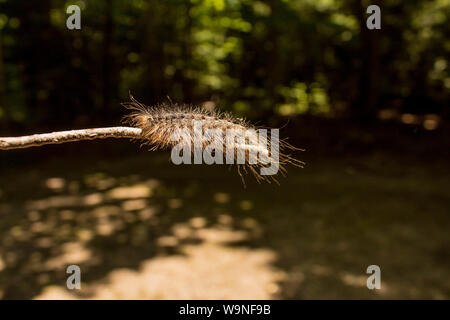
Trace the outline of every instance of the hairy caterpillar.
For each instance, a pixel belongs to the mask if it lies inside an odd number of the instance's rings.
[[[238,173],[242,177],[242,171],[246,173],[249,171],[253,173],[259,183],[262,180],[278,182],[273,175],[261,175],[258,170],[273,165],[276,160],[277,167],[282,174],[286,173],[285,164],[292,164],[299,167],[303,167],[304,163],[286,154],[286,150],[302,150],[294,147],[281,138],[277,142],[277,160],[272,157],[273,150],[272,139],[263,142],[257,132],[257,128],[244,120],[235,118],[231,114],[214,111],[208,111],[202,108],[170,103],[170,105],[163,104],[153,107],[149,107],[139,102],[130,95],[130,102],[122,103],[125,108],[132,110],[130,114],[124,117],[123,121],[132,126],[142,129],[141,140],[142,145],[151,145],[151,150],[173,148],[180,144],[195,153],[197,151],[203,152],[208,148],[216,152],[220,150],[227,159],[232,159],[237,165]],[[234,135],[230,139],[224,135],[232,131]],[[196,124],[201,124],[200,132],[195,130]],[[200,145],[195,145],[196,141],[201,141]],[[180,139],[173,139],[176,135]],[[257,153],[258,157],[251,157]]]
[[[258,181],[265,180],[278,182],[273,175],[279,171],[284,175],[286,172],[285,165],[292,164],[299,167],[303,167],[304,163],[290,156],[286,151],[301,150],[278,138],[278,129],[271,129],[270,141],[267,135],[267,129],[257,128],[246,121],[234,117],[230,114],[210,111],[180,104],[160,105],[153,107],[148,107],[140,103],[130,95],[130,102],[121,104],[131,110],[130,114],[124,117],[123,121],[133,127],[116,127],[70,130],[16,137],[0,137],[0,150],[7,150],[87,140],[110,138],[129,138],[140,141],[142,145],[151,145],[150,150],[172,148],[172,160],[181,149],[184,157],[194,155],[194,163],[205,155],[205,164],[222,163],[222,156],[226,157],[226,164],[237,164],[238,171],[244,183],[242,172],[252,172]]]

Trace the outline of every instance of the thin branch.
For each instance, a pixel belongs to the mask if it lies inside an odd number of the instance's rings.
[[[110,127],[104,128],[85,129],[65,131],[56,132],[17,137],[0,137],[0,150],[5,150],[23,148],[46,145],[47,144],[58,144],[77,141],[110,138],[129,138],[140,139],[142,131],[140,128],[124,127]]]

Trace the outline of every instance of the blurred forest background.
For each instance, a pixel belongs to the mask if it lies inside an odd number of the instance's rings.
[[[249,184],[244,190],[237,175],[229,175],[224,168],[170,165],[167,153],[151,153],[125,141],[102,141],[0,153],[0,298],[62,297],[125,298],[450,298],[450,184],[449,180],[450,104],[450,0],[368,0],[79,0],[0,0],[0,135],[9,136],[65,129],[117,125],[125,112],[119,103],[128,100],[129,90],[139,100],[149,105],[170,100],[230,111],[260,124],[280,127],[293,144],[308,150],[295,156],[307,162],[306,169],[289,168],[288,177],[280,179],[282,186]],[[86,287],[80,294],[65,290],[65,266],[75,263],[81,266]],[[384,290],[370,292],[365,285],[365,268],[372,263],[382,266]],[[81,30],[66,29],[66,8],[73,3],[81,7]],[[381,30],[366,29],[366,8],[373,3],[381,7]]]
[[[197,103],[211,100],[220,103],[221,107],[252,117],[280,114],[346,115],[375,118],[382,109],[389,109],[409,113],[448,115],[450,81],[448,61],[450,27],[448,21],[450,9],[448,0],[422,1],[390,1],[292,0],[249,1],[245,0],[173,0],[159,1],[125,0],[85,1],[74,2],[43,0],[38,4],[34,1],[0,1],[0,18],[0,121],[13,127],[59,127],[71,125],[90,125],[118,118],[124,112],[117,105],[127,98],[129,89],[146,104],[161,102],[169,95],[174,101]],[[366,27],[366,7],[371,4],[380,4],[382,9],[382,30],[369,31]],[[67,4],[78,4],[82,10],[82,30],[74,31],[66,29]]]

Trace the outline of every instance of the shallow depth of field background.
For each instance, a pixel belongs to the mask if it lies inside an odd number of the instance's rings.
[[[307,151],[293,154],[308,164],[302,169],[288,166],[288,175],[277,184],[257,184],[252,176],[247,176],[245,189],[234,167],[170,164],[170,151],[151,152],[125,140],[95,141],[0,152],[0,298],[123,299],[336,299],[450,298],[450,114],[449,35],[450,1],[281,0],[175,0],[33,1],[1,0],[0,5],[0,135],[11,136],[66,129],[118,125],[126,112],[119,103],[127,100],[129,91],[139,100],[150,105],[169,101],[189,103],[231,112],[260,125],[283,128],[280,135]],[[82,30],[67,30],[65,8],[74,3],[82,8]],[[365,9],[371,4],[381,5],[382,30],[367,30]],[[73,263],[81,267],[82,290],[66,290],[66,268]],[[381,266],[382,290],[367,290],[365,268],[373,264]]]

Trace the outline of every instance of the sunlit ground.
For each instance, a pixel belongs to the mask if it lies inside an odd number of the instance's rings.
[[[0,298],[119,299],[237,299],[384,298],[450,298],[449,206],[450,202],[448,171],[445,165],[429,166],[376,154],[363,157],[309,160],[306,169],[290,168],[288,177],[280,180],[281,185],[258,185],[248,178],[245,190],[236,172],[225,167],[193,166],[175,166],[169,163],[167,153],[138,152],[124,156],[92,157],[79,146],[74,157],[58,158],[58,146],[51,146],[56,154],[35,166],[17,166],[7,170],[5,162],[0,177]],[[366,267],[373,264],[381,266],[382,290],[368,290],[366,286]],[[80,265],[82,289],[66,290],[66,267],[72,264]],[[25,156],[31,149],[21,152]]]

